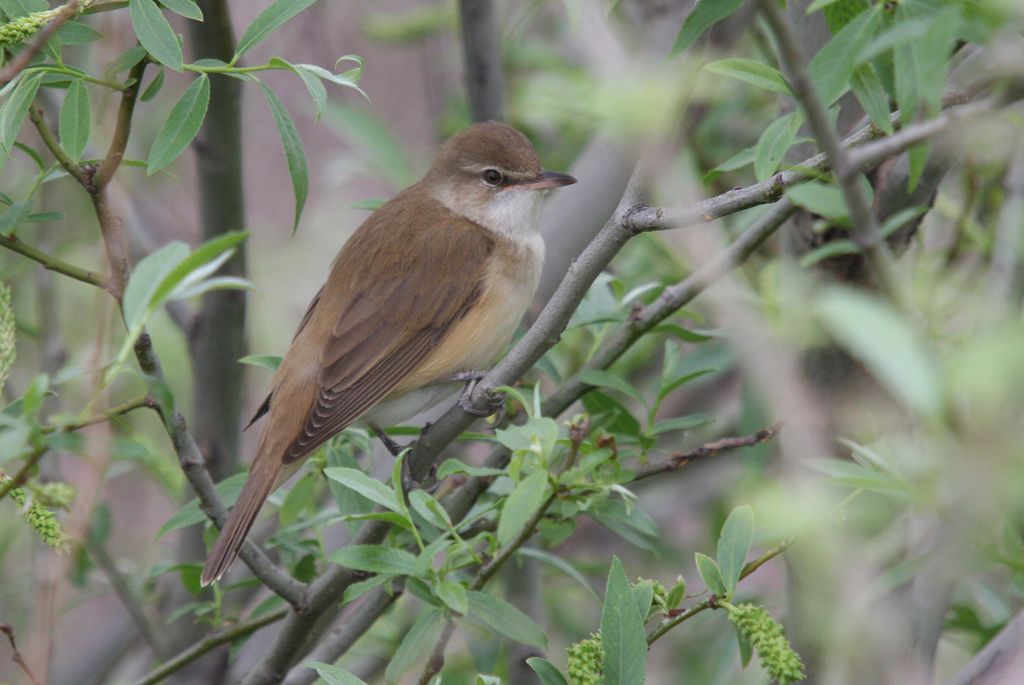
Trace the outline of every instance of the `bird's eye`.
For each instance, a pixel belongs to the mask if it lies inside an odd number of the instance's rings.
[[[483,172],[482,177],[483,181],[488,185],[494,187],[502,183],[503,179],[503,175],[496,169],[487,169]]]

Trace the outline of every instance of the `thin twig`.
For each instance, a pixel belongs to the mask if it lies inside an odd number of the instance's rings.
[[[716,607],[716,598],[712,596],[695,605],[689,609],[665,619],[648,635],[647,642],[650,646],[673,628],[705,610]],[[791,538],[780,543],[757,558],[746,564],[743,568],[740,575],[741,580],[746,578],[767,562],[785,552],[794,543]]]
[[[0,632],[7,636],[13,653],[11,658],[25,673],[32,685],[40,685],[40,683],[36,678],[25,661],[22,657],[16,645],[14,632],[12,626],[4,624],[0,626]]]
[[[29,118],[35,127],[43,143],[66,172],[78,181],[82,185],[87,187],[91,183],[84,169],[66,153],[45,121],[43,109],[34,105],[29,108]]]
[[[42,445],[33,448],[26,454],[17,457],[13,460],[25,459],[26,461],[14,475],[0,483],[0,500],[7,496],[13,489],[20,487],[27,481],[30,473],[44,454],[48,451],[47,446]]]
[[[157,668],[136,681],[133,685],[153,685],[161,681],[195,660],[217,647],[253,633],[266,626],[276,622],[285,617],[288,612],[287,608],[282,608],[258,618],[242,623],[230,628],[222,629],[210,635],[199,642],[189,647]]]
[[[127,582],[116,563],[110,556],[105,546],[91,534],[86,534],[85,539],[85,547],[106,576],[113,590],[141,634],[158,658],[165,659],[169,657],[168,645],[163,638],[163,633],[159,632],[150,620],[142,604]]]
[[[418,685],[429,685],[430,681],[440,672],[444,664],[444,652],[454,632],[455,624],[450,618],[446,623],[439,638],[435,644],[427,661],[427,663],[417,682]]]
[[[14,234],[0,235],[0,245],[12,251],[22,255],[42,265],[45,269],[63,274],[75,280],[106,290],[108,285],[105,279],[94,272],[76,266],[45,253],[23,242]]]
[[[122,416],[136,409],[145,407],[154,408],[155,404],[150,396],[144,395],[115,406],[104,412],[78,421],[60,424],[43,426],[40,431],[45,434],[57,432],[72,432],[88,426],[109,421],[117,417]]]
[[[78,12],[81,0],[71,0],[57,9],[53,17],[14,58],[0,73],[0,86],[6,85],[30,64],[35,57],[42,49],[51,36],[68,20]]]
[[[781,66],[795,97],[804,111],[813,135],[826,155],[841,190],[850,215],[853,237],[872,265],[881,286],[892,296],[898,296],[898,281],[891,253],[883,237],[863,186],[858,180],[859,170],[851,162],[848,153],[830,122],[828,113],[811,80],[805,59],[795,35],[776,0],[760,0],[760,10],[776,40]]]
[[[183,416],[175,408],[166,390],[166,382],[148,333],[143,333],[135,343],[136,358],[150,386],[150,391],[167,432],[171,440],[183,472],[197,496],[202,511],[221,529],[227,516],[227,510],[221,501],[198,448]],[[241,549],[240,556],[256,577],[269,588],[287,601],[301,614],[305,606],[306,586],[275,565],[255,543],[248,539]]]
[[[679,469],[698,459],[716,456],[722,452],[761,444],[775,438],[781,428],[781,424],[777,424],[746,436],[721,438],[704,444],[692,450],[675,453],[668,458],[657,463],[645,465],[637,470],[633,481],[641,480]]]

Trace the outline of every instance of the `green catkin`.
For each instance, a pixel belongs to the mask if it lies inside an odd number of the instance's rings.
[[[595,632],[587,638],[568,647],[567,652],[568,672],[570,685],[603,685],[603,671],[602,667],[604,654],[599,631]]]
[[[24,508],[28,502],[28,505],[24,512],[24,517],[29,524],[38,534],[44,543],[58,550],[65,550],[67,546],[67,539],[60,526],[53,511],[34,501],[28,501],[24,490],[20,487],[11,489],[9,494],[19,507]],[[0,477],[0,486],[13,479],[3,473]]]
[[[63,7],[57,7],[52,9],[35,12],[16,18],[0,26],[0,48],[9,47],[16,45],[25,41],[36,33],[63,10]],[[85,0],[79,4],[76,14],[79,13],[91,4],[93,0]]]
[[[754,604],[746,603],[741,605],[727,607],[729,618],[757,653],[762,666],[772,679],[781,685],[787,685],[801,681],[805,678],[804,666],[799,656],[792,648],[784,634],[783,627],[762,607]]]

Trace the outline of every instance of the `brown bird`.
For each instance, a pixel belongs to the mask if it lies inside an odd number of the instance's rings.
[[[459,377],[492,364],[510,340],[536,291],[545,249],[537,226],[542,190],[576,183],[572,176],[543,170],[533,146],[523,134],[506,125],[490,122],[475,124],[446,141],[425,177],[377,209],[348,240],[334,261],[327,280],[309,306],[273,379],[271,391],[252,420],[267,415],[247,481],[203,568],[202,585],[218,580],[233,562],[266,497],[296,471],[306,457],[329,438],[358,421],[375,428],[399,423],[455,393]]]

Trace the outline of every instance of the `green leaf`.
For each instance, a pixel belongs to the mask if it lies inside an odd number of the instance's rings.
[[[651,435],[658,435],[665,432],[681,430],[690,430],[713,422],[715,420],[710,415],[699,413],[667,419],[657,421],[649,431]]]
[[[797,110],[776,120],[765,129],[755,147],[754,169],[756,178],[760,181],[766,180],[774,174],[786,153],[793,144],[804,119],[802,112]]]
[[[330,560],[334,563],[350,569],[393,576],[398,575],[417,576],[416,557],[402,549],[381,545],[350,545],[336,551],[330,556]]]
[[[525,661],[541,680],[542,685],[568,685],[564,675],[547,659],[540,657],[530,657]]]
[[[402,676],[425,659],[436,642],[438,637],[440,627],[446,620],[442,613],[436,609],[429,609],[421,614],[406,634],[399,646],[389,661],[385,674],[386,684],[391,685],[397,685]]]
[[[596,369],[585,369],[580,375],[580,379],[587,384],[596,387],[607,388],[616,390],[644,404],[647,404],[639,391],[623,378],[607,371]]]
[[[845,348],[866,365],[880,383],[913,408],[925,414],[935,415],[940,412],[943,404],[939,372],[926,344],[918,336],[905,319],[888,305],[876,299],[852,290],[834,288],[826,292],[819,302],[819,314],[826,328]]]
[[[547,649],[547,637],[541,627],[515,607],[497,598],[482,592],[468,591],[467,596],[469,604],[469,614],[479,619],[485,624],[494,630],[515,641],[543,649]]]
[[[120,73],[129,70],[145,58],[147,54],[146,49],[142,46],[137,45],[124,51],[111,63],[106,68],[106,73],[110,75],[115,76]]]
[[[687,17],[678,35],[670,52],[670,56],[677,55],[685,50],[712,25],[728,17],[743,4],[743,0],[698,0],[697,4]]]
[[[129,0],[129,8],[133,29],[141,44],[152,57],[169,68],[180,72],[183,68],[183,58],[181,46],[175,33],[154,0]]]
[[[913,192],[923,173],[925,165],[932,149],[932,143],[927,141],[909,148],[907,152],[909,164],[908,187],[908,192]]]
[[[449,578],[443,578],[434,585],[434,591],[438,598],[459,615],[465,615],[469,610],[469,606],[467,594],[465,587],[460,583]]]
[[[237,45],[235,53],[235,60],[242,55],[272,32],[313,4],[317,0],[275,0],[271,5],[264,9],[246,29]]]
[[[454,527],[447,512],[437,501],[434,497],[425,491],[420,489],[412,490],[408,495],[409,501],[413,509],[429,523],[442,530],[448,530]]]
[[[854,93],[858,101],[873,123],[888,134],[893,134],[893,127],[890,115],[890,101],[879,76],[872,65],[868,64],[859,67],[854,71],[851,82]]]
[[[239,363],[260,367],[272,372],[276,371],[280,365],[282,357],[277,355],[251,355],[243,357],[238,360]]]
[[[645,580],[639,580],[631,586],[631,591],[641,619],[645,621],[649,614],[653,603],[654,593],[654,585],[652,580],[643,579]]]
[[[38,73],[33,73],[19,81],[0,111],[0,148],[5,155],[10,153],[16,138],[34,100],[42,79],[43,75]]]
[[[165,71],[161,68],[139,97],[139,101],[146,102],[154,98],[161,91],[165,78]]]
[[[279,519],[282,526],[286,526],[296,521],[303,510],[309,507],[313,501],[317,480],[316,473],[308,473],[296,482],[284,497],[278,512]]]
[[[282,143],[295,197],[295,208],[292,235],[296,232],[308,192],[309,181],[307,164],[302,143],[294,123],[286,108],[276,94],[261,82],[259,82],[260,87],[269,106]],[[282,0],[277,0],[275,4],[282,4]]]
[[[547,492],[547,473],[538,469],[520,482],[506,500],[502,509],[496,534],[499,544],[503,546],[509,544],[523,529],[529,520],[537,511],[543,503]]]
[[[725,584],[720,569],[715,561],[706,555],[699,553],[695,553],[695,560],[698,572],[711,593],[719,597],[725,597],[727,594]]]
[[[611,433],[624,433],[631,436],[639,436],[641,432],[641,425],[628,409],[616,400],[603,392],[592,391],[583,396],[582,401],[586,410],[595,418],[601,415],[610,415],[613,419],[605,426]]]
[[[854,69],[858,66],[857,57],[874,36],[879,27],[880,7],[876,6],[867,11],[862,12],[849,22],[822,47],[811,61],[809,68],[811,78],[818,96],[826,106],[831,106],[849,88]]]
[[[842,192],[834,186],[812,181],[785,189],[785,193],[794,203],[839,225],[849,226],[848,212]]]
[[[5,233],[9,233],[13,232],[24,223],[25,223],[31,214],[33,203],[31,200],[22,200],[13,203],[4,211],[0,215],[0,232]]]
[[[482,467],[466,464],[456,459],[447,459],[438,469],[436,476],[438,480],[457,473],[463,473],[475,477],[497,477],[505,474],[505,470],[488,467]]]
[[[122,310],[129,330],[142,326],[152,308],[151,304],[159,287],[169,274],[187,258],[189,253],[187,245],[178,241],[174,241],[148,255],[140,261],[132,273],[124,295]]]
[[[755,159],[756,148],[752,146],[742,150],[706,173],[702,180],[703,184],[707,185],[711,183],[724,173],[737,170],[752,164]]]
[[[307,68],[300,68],[285,62],[290,70],[300,77],[307,89],[314,105],[314,123],[318,122],[325,109],[327,100],[327,92],[319,76]]]
[[[633,596],[627,576],[618,557],[613,557],[607,583],[601,618],[601,640],[604,652],[603,663],[603,682],[607,685],[643,685],[645,679],[647,652],[647,641],[642,618]]]
[[[851,240],[843,239],[832,240],[822,245],[807,252],[800,258],[799,263],[802,268],[807,268],[817,263],[833,257],[850,254],[856,254],[860,252],[859,246]]]
[[[598,596],[584,576],[567,560],[534,547],[523,547],[518,552],[524,556],[539,560],[558,570],[574,580],[592,596],[599,601]]]
[[[816,470],[831,478],[838,484],[854,489],[862,489],[909,501],[914,501],[919,498],[919,493],[912,483],[892,473],[884,473],[855,462],[836,459],[820,459],[815,461],[810,465]]]
[[[753,515],[752,508],[748,505],[743,505],[733,509],[722,528],[717,550],[717,560],[728,596],[732,596],[749,552],[753,535]]]
[[[316,671],[319,676],[328,685],[367,685],[364,681],[344,670],[341,667],[321,662],[308,662],[306,666]]]
[[[392,489],[380,481],[369,476],[360,470],[346,467],[330,467],[323,470],[326,477],[342,484],[374,502],[392,511],[401,513],[402,509]]]
[[[729,58],[716,61],[706,65],[705,69],[715,73],[737,79],[766,90],[784,95],[791,95],[792,93],[781,72],[775,68],[754,60],[735,58]]]
[[[59,118],[59,135],[61,145],[71,158],[76,161],[80,159],[88,143],[92,126],[92,120],[89,93],[84,80],[74,80],[68,89],[61,107]]]
[[[168,117],[158,133],[153,143],[148,160],[147,175],[151,175],[165,167],[181,154],[197,135],[205,117],[209,103],[210,91],[209,78],[204,74],[200,74],[185,91],[172,109]]]
[[[202,12],[198,5],[192,0],[160,0],[160,4],[175,13],[186,18],[197,21],[203,21],[204,17]]]
[[[746,668],[752,657],[753,650],[751,644],[743,635],[738,628],[734,625],[740,656],[740,660],[742,668]]]
[[[498,442],[513,452],[526,452],[538,454],[546,457],[550,455],[557,441],[559,430],[558,423],[548,417],[532,416],[522,425],[514,425],[496,431],[495,437]]]
[[[168,532],[196,524],[206,520],[206,515],[201,511],[198,499],[193,498],[176,513],[170,517],[158,531],[156,537],[158,539]],[[248,473],[239,473],[225,479],[216,485],[216,490],[225,507],[233,505],[241,491]]]

